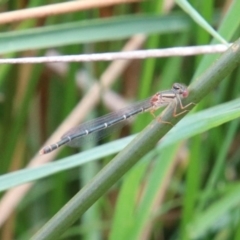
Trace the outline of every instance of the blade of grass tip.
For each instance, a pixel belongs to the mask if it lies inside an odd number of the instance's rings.
[[[236,17],[240,11],[240,1],[233,1],[222,21],[221,25],[218,30],[218,31],[223,37],[229,41],[233,38],[235,34],[239,27],[240,22],[240,18],[236,18]],[[214,54],[213,55],[209,54],[211,55],[204,55],[203,59],[195,72],[194,77],[195,78],[198,76],[207,69],[212,62],[216,59],[218,55]],[[216,39],[211,40],[211,44],[216,44]]]
[[[149,125],[122,151],[104,168],[97,174],[91,182],[87,185],[70,201],[37,233],[32,238],[32,240],[46,239],[45,240],[58,238],[71,224],[81,217],[86,210],[91,206],[112,186],[132,167],[147,153],[151,150],[162,137],[170,130],[171,126],[170,124],[161,124],[157,121],[154,121]],[[189,98],[186,98],[183,104],[185,105],[192,102],[198,103],[203,98],[232,71],[237,67],[240,62],[240,39],[237,40],[204,74],[189,87],[190,93]],[[173,117],[173,107],[170,107],[165,110],[162,116],[164,120],[173,124],[176,124],[186,113],[181,115],[178,117]]]
[[[217,32],[213,29],[205,19],[191,6],[190,3],[185,0],[175,0],[176,3],[186,12],[191,16],[193,20],[197,23],[203,28],[211,35],[215,38],[219,40],[218,41],[228,46],[229,45],[227,41]]]

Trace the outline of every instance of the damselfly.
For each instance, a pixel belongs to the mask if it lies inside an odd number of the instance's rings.
[[[188,95],[188,91],[187,87],[183,85],[178,83],[174,83],[171,90],[167,90],[159,92],[149,98],[134,104],[118,111],[114,112],[84,123],[70,130],[63,135],[60,141],[45,147],[40,151],[40,154],[44,154],[49,153],[63,145],[66,144],[73,147],[77,147],[80,146],[82,138],[86,137],[94,133],[97,133],[98,139],[104,137],[112,128],[119,127],[119,125],[124,124],[130,118],[140,113],[148,111],[155,117],[154,112],[158,109],[162,107],[170,105],[172,102],[174,105],[173,116],[175,117],[182,114],[187,111],[186,108],[193,103],[188,104],[183,106],[181,98],[186,98]],[[177,114],[177,103],[181,104],[180,105],[181,111]],[[158,118],[159,122],[172,124],[168,122],[165,122],[161,119]]]

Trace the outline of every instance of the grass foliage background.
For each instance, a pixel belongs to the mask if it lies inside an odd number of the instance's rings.
[[[187,116],[154,148],[147,154],[131,169],[127,169],[123,178],[108,191],[82,216],[64,232],[63,239],[221,239],[240,239],[240,200],[239,165],[240,161],[239,138],[239,118],[240,72],[238,67],[194,108],[191,116]],[[63,147],[56,157],[56,161],[45,166],[34,169],[26,167],[47,139],[69,115],[73,109],[93,85],[95,81],[99,82],[103,73],[111,62],[99,61],[100,62],[70,63],[66,65],[35,64],[1,65],[0,72],[0,133],[1,165],[0,188],[2,192],[0,208],[1,239],[30,239],[56,213],[102,169],[110,162],[114,155],[123,149],[133,138],[117,139],[140,131],[152,121],[150,114],[142,114],[131,125],[101,141],[102,147],[93,141],[84,143],[80,150]],[[239,38],[239,20],[240,5],[239,1],[184,1],[176,0],[167,11],[163,0],[150,1],[129,3],[102,8],[96,6],[92,9],[1,25],[0,44],[0,52],[3,58],[12,57],[43,56],[50,50],[54,50],[61,55],[113,52],[120,52],[129,39],[138,33],[145,34],[146,38],[143,49],[161,49],[177,46],[205,45],[222,41],[233,42]],[[111,89],[119,98],[128,102],[135,101],[149,97],[159,90],[171,88],[172,83],[181,82],[188,85],[203,73],[220,55],[215,54],[187,57],[155,58],[132,61],[116,80]],[[51,4],[47,1],[28,0],[30,1],[1,2],[2,12],[17,10],[24,8]],[[104,90],[100,99],[84,120],[100,116],[113,110],[104,100]],[[13,187],[26,182],[35,182],[29,189],[11,197],[7,191]],[[83,85],[77,81],[79,72],[87,84]],[[14,206],[9,199],[19,199]],[[41,239],[38,235],[31,239]]]

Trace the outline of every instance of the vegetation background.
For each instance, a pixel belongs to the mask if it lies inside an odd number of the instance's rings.
[[[147,98],[160,90],[169,89],[174,82],[189,84],[203,73],[221,54],[181,56],[129,60],[47,63],[2,64],[0,70],[0,134],[1,164],[0,189],[2,190],[0,208],[1,239],[29,239],[101,170],[110,163],[112,158],[129,143],[132,138],[117,139],[141,131],[154,119],[147,113],[138,117],[134,122],[101,141],[102,147],[97,147],[98,143],[93,139],[83,143],[79,149],[63,147],[51,154],[39,156],[38,152],[46,143],[54,143],[65,131],[85,120],[94,118],[118,109],[128,103]],[[112,182],[100,194],[101,198],[89,201],[90,208],[77,216],[74,225],[69,221],[67,229],[61,239],[211,239],[240,239],[240,194],[239,171],[240,158],[239,139],[239,108],[240,72],[238,67],[232,72],[200,102],[189,115],[162,142],[141,158],[133,168],[126,168],[120,181]],[[166,1],[160,0],[138,1],[129,0],[121,1],[68,1],[61,10],[61,4],[56,1],[22,0],[18,1],[1,1],[1,16],[0,52],[3,58],[35,57],[55,55],[60,60],[66,55],[117,52],[141,49],[162,49],[180,46],[197,46],[210,44],[236,41],[239,37],[239,22],[240,2],[236,0],[216,1]],[[41,238],[41,232],[31,239],[60,239],[47,234]],[[48,14],[42,6],[48,6],[54,4]],[[55,160],[42,168],[38,165]],[[21,16],[21,9],[30,9]],[[92,188],[93,192],[101,191],[101,188]],[[24,183],[29,183],[16,188],[13,187]],[[69,219],[63,215],[60,219]],[[104,2],[107,6],[100,6]]]

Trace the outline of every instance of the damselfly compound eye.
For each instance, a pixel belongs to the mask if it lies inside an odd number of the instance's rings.
[[[185,85],[177,83],[174,83],[172,89],[182,96],[184,98],[186,98],[187,97],[189,93],[187,87]]]
[[[172,89],[179,93],[180,94],[184,93],[182,92],[187,88],[183,85],[178,83],[174,83]]]
[[[175,83],[174,85],[173,83],[173,89],[175,90],[179,90],[180,88],[179,84]]]

